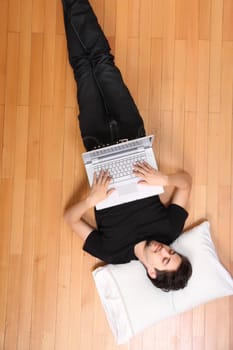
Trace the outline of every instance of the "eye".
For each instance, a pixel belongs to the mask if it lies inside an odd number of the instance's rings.
[[[169,249],[169,254],[172,255],[176,254],[176,252],[175,251],[171,249],[170,251]]]
[[[170,258],[164,258],[163,260],[163,264],[166,265],[170,262]]]

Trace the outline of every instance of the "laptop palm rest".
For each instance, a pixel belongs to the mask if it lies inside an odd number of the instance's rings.
[[[136,184],[135,183],[131,183],[131,184],[122,185],[117,187],[117,191],[120,196],[123,195],[124,195],[137,192],[138,190],[138,188]]]

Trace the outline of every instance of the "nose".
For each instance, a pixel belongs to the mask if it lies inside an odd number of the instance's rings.
[[[170,254],[168,249],[166,247],[162,247],[162,250],[161,248],[160,252],[163,258],[164,257],[170,257],[171,254]]]

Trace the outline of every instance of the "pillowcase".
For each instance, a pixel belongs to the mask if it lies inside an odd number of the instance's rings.
[[[192,265],[193,272],[188,284],[184,289],[177,291],[164,292],[153,286],[146,274],[146,270],[139,261],[133,261],[127,264],[111,265],[111,264],[98,268],[92,272],[98,292],[110,326],[118,344],[124,343],[128,341],[135,335],[150,326],[161,320],[175,315],[188,310],[202,303],[221,297],[233,294],[233,280],[231,276],[219,261],[209,230],[209,223],[206,221],[181,235],[171,246],[176,251],[188,257]]]

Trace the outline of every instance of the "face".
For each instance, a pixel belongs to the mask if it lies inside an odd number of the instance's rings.
[[[151,241],[146,243],[144,250],[145,261],[145,265],[149,274],[152,278],[156,278],[156,274],[155,269],[159,270],[174,271],[178,268],[181,262],[181,257],[174,251],[168,246],[158,242],[154,241]]]

